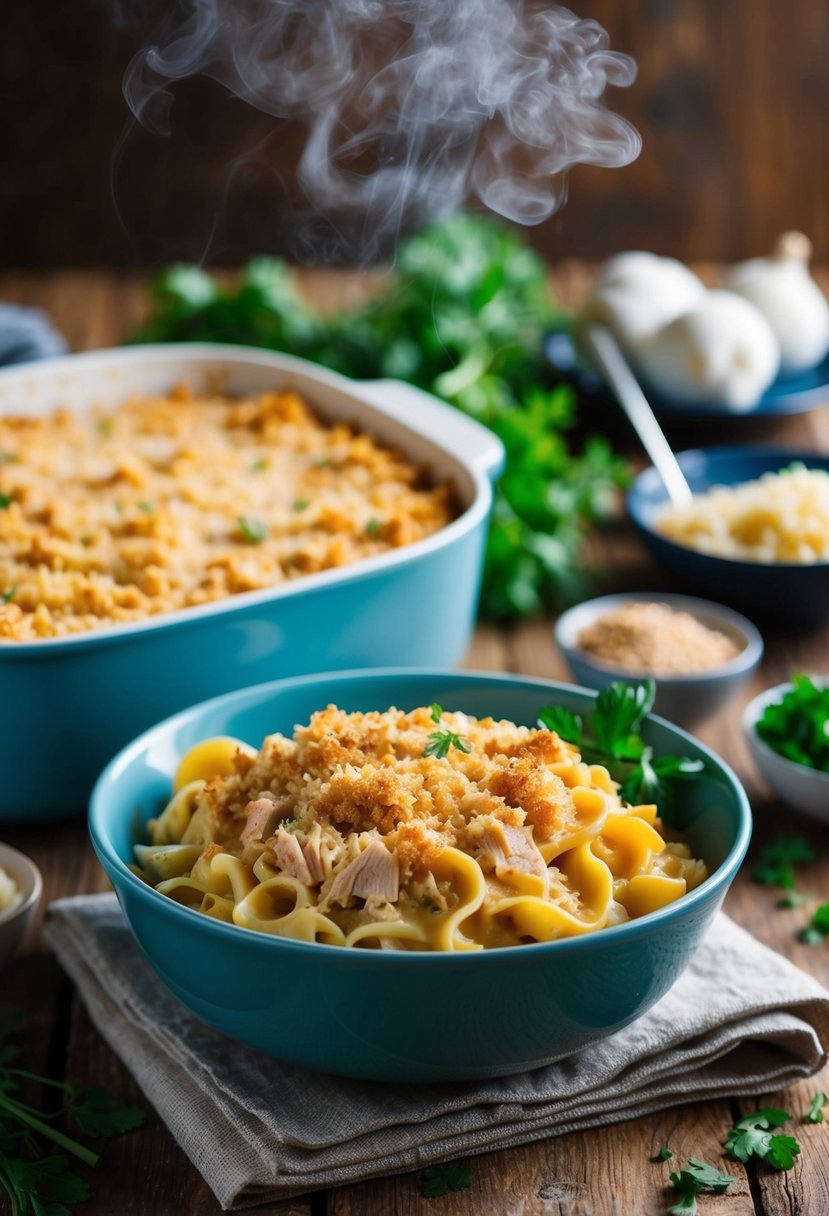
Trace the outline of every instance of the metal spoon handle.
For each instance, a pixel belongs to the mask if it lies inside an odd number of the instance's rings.
[[[635,378],[615,337],[607,327],[599,324],[592,324],[584,328],[580,336],[581,344],[613,392],[632,425],[664,484],[672,505],[681,506],[691,502],[692,493],[684,474],[640,386]]]

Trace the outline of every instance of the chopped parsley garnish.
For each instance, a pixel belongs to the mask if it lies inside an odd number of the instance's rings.
[[[17,454],[11,451],[5,450],[0,450],[0,466],[15,462],[17,459]]]
[[[242,515],[236,517],[241,532],[246,541],[252,544],[260,544],[266,539],[268,532],[268,526],[266,522],[258,518]]]
[[[315,469],[321,469],[332,466],[333,462],[330,457],[322,457],[324,458],[315,459],[312,463],[312,467]]]
[[[726,1151],[731,1158],[746,1163],[752,1156],[765,1160],[776,1170],[788,1170],[793,1166],[795,1157],[800,1154],[800,1146],[793,1137],[773,1131],[791,1119],[791,1114],[778,1108],[764,1107],[738,1120],[728,1133],[725,1143]]]
[[[792,909],[804,906],[809,900],[809,896],[805,893],[797,891],[790,891],[778,900],[777,907],[781,909]]]
[[[778,754],[793,762],[829,774],[829,687],[819,688],[807,675],[795,675],[792,680],[792,687],[778,702],[767,705],[755,728],[757,735]]]
[[[108,416],[103,416],[98,419],[96,423],[97,429],[102,436],[106,436],[111,433],[113,426],[113,419]]]
[[[432,732],[428,737],[429,741],[423,753],[424,756],[434,756],[438,758],[445,758],[452,747],[466,754],[470,753],[471,748],[468,742],[461,736],[450,730],[446,729]],[[430,715],[433,722],[440,725],[443,710],[439,703],[433,703],[430,707]]]
[[[14,496],[12,493],[0,492],[0,509],[7,509],[14,500]]]
[[[804,1122],[814,1124],[818,1124],[824,1122],[824,1114],[823,1109],[829,1102],[829,1097],[820,1090],[812,1096],[809,1112],[804,1116]]]
[[[268,458],[262,457],[253,462],[250,467],[250,472],[257,473],[265,471],[268,467]]]
[[[670,1183],[680,1194],[680,1198],[666,1210],[671,1214],[684,1214],[691,1216],[698,1212],[697,1195],[704,1192],[720,1194],[725,1193],[731,1184],[738,1180],[733,1177],[725,1174],[716,1168],[696,1158],[690,1157],[686,1166],[670,1173]]]
[[[17,586],[12,586],[2,593],[2,601],[7,604],[11,602],[15,597],[17,590]]]
[[[293,502],[292,507],[293,511],[297,512],[301,512],[307,509],[310,504],[310,500],[306,499],[297,499]]]
[[[796,885],[794,865],[811,863],[815,858],[815,852],[803,837],[781,835],[773,842],[763,848],[758,861],[752,871],[753,880],[764,885],[776,886],[792,892]]]
[[[375,537],[379,535],[384,525],[384,521],[375,517],[368,521],[365,527],[366,534],[371,537]]]
[[[672,1158],[673,1154],[671,1150],[665,1146],[664,1146],[659,1149],[655,1159],[659,1161],[666,1161]]]
[[[80,1089],[72,1084],[34,1075],[14,1066],[21,1051],[13,1040],[19,1027],[12,1021],[0,1027],[0,1192],[10,1196],[13,1216],[69,1216],[70,1207],[87,1200],[90,1194],[88,1182],[75,1172],[67,1153],[93,1168],[100,1158],[97,1154],[53,1124],[57,1116],[67,1116],[85,1136],[108,1136],[139,1128],[145,1121],[144,1111],[127,1105],[103,1088]],[[61,1093],[61,1108],[56,1111],[42,1111],[24,1102],[19,1093],[20,1082],[26,1079]],[[56,1145],[62,1152],[50,1151]]]
[[[138,508],[143,512],[150,514],[155,511],[155,506],[151,501],[145,500],[140,500],[137,504]]]
[[[821,944],[826,936],[829,935],[829,902],[822,902],[815,910],[808,926],[800,932],[799,939],[807,944],[814,945]]]
[[[602,764],[620,785],[619,796],[630,805],[656,801],[663,807],[669,802],[671,781],[701,772],[703,761],[670,755],[654,756],[651,748],[644,743],[639,730],[654,701],[655,687],[653,680],[629,684],[624,681],[615,681],[598,696],[588,724],[576,713],[561,706],[547,706],[538,713],[538,724],[578,747],[586,762]]]
[[[450,1192],[456,1192],[470,1188],[470,1170],[468,1166],[450,1163],[427,1167],[424,1171],[421,1186],[421,1192],[424,1197],[431,1198],[440,1197]]]
[[[93,538],[90,534],[85,534],[80,536],[79,540],[81,545],[84,547],[90,547],[93,542]]]

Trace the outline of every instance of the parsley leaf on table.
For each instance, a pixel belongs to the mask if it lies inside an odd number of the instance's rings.
[[[450,1192],[456,1192],[469,1188],[470,1184],[470,1170],[468,1166],[454,1163],[447,1163],[425,1168],[421,1187],[421,1192],[424,1197],[431,1198],[440,1197]]]
[[[794,890],[796,885],[795,866],[801,864],[807,864],[815,860],[815,852],[803,837],[794,835],[780,835],[777,839],[763,848],[758,861],[752,871],[752,876],[755,881],[764,885],[778,886],[786,890]]]
[[[696,1199],[697,1195],[704,1192],[721,1194],[726,1192],[729,1186],[738,1179],[723,1173],[716,1168],[696,1158],[690,1157],[686,1166],[670,1173],[670,1180],[675,1190],[680,1191],[680,1198],[666,1210],[671,1214],[679,1214],[684,1213],[688,1216],[694,1216],[698,1209]]]
[[[122,1100],[105,1089],[98,1087],[81,1090],[70,1087],[68,1091],[68,1111],[80,1130],[90,1136],[110,1136],[127,1132],[143,1125],[146,1117],[141,1109],[125,1105]]]
[[[744,1163],[753,1156],[766,1160],[775,1170],[786,1170],[791,1168],[795,1158],[800,1152],[800,1146],[793,1137],[783,1134],[775,1134],[772,1129],[782,1126],[792,1117],[789,1113],[778,1108],[764,1107],[738,1120],[726,1135],[725,1147],[729,1156]]]
[[[829,1097],[820,1090],[812,1096],[809,1112],[804,1116],[804,1122],[815,1124],[824,1122],[824,1114],[823,1109],[829,1102]]]
[[[799,933],[800,941],[813,945],[820,944],[829,933],[829,902],[822,902],[814,911],[809,925]]]
[[[597,697],[589,722],[564,707],[552,705],[542,708],[538,714],[538,725],[552,731],[578,748],[586,762],[603,764],[620,786],[620,798],[631,804],[657,802],[663,809],[670,804],[671,784],[673,780],[701,772],[703,761],[669,755],[655,757],[639,733],[643,720],[653,705],[655,686],[652,680],[633,683],[615,681]]]
[[[484,216],[456,215],[409,236],[398,248],[394,274],[384,276],[382,288],[359,309],[338,315],[314,313],[305,303],[286,264],[262,257],[250,263],[235,286],[223,287],[195,267],[173,266],[155,282],[150,318],[136,341],[217,341],[259,346],[300,355],[358,379],[398,378],[428,390],[491,429],[506,446],[506,466],[495,492],[483,573],[482,610],[497,618],[517,618],[579,596],[588,580],[581,552],[586,530],[612,513],[616,489],[629,481],[629,471],[603,438],[593,437],[576,451],[567,434],[575,424],[576,398],[569,386],[553,386],[543,347],[545,336],[565,323],[550,297],[547,265],[511,230]]]

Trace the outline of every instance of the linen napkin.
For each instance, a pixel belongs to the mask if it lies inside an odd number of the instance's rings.
[[[189,1012],[158,980],[132,939],[113,894],[64,899],[51,904],[45,934],[83,997],[97,1029],[136,1077],[149,1100],[226,1209],[246,1207],[320,1188],[392,1173],[626,1119],[705,1097],[751,1095],[780,1088],[816,1072],[824,1064],[829,1036],[829,991],[720,914],[704,943],[672,990],[650,1011],[624,1030],[584,1051],[535,1071],[494,1080],[452,1084],[395,1085],[330,1077],[277,1061],[228,1040]]]
[[[0,302],[0,365],[8,365],[63,355],[68,349],[65,339],[55,329],[47,315],[39,309]]]

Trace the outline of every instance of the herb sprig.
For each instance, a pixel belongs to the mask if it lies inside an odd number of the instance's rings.
[[[631,683],[615,681],[598,696],[589,721],[562,706],[548,706],[539,711],[538,723],[578,748],[586,762],[603,764],[620,785],[620,798],[629,803],[658,802],[662,808],[670,805],[672,781],[699,773],[703,767],[702,761],[671,755],[654,756],[652,748],[645,743],[639,731],[645,717],[652,707],[655,694],[654,681]]]
[[[667,1213],[693,1216],[698,1212],[697,1197],[700,1193],[712,1193],[721,1194],[726,1192],[732,1183],[738,1181],[735,1177],[727,1175],[716,1168],[694,1157],[690,1157],[686,1166],[677,1171],[672,1171],[670,1175],[670,1183],[680,1194],[680,1198],[667,1209]]]
[[[485,216],[458,215],[418,232],[399,244],[394,275],[383,276],[384,287],[361,308],[342,315],[309,311],[286,264],[263,257],[250,262],[235,286],[226,287],[195,267],[172,266],[155,283],[151,314],[137,341],[213,341],[239,343],[292,352],[358,379],[399,378],[428,390],[492,429],[506,446],[506,467],[496,491],[487,547],[482,592],[482,611],[497,618],[521,617],[577,596],[588,582],[581,551],[587,528],[613,511],[615,488],[628,482],[628,470],[603,438],[591,438],[577,451],[566,434],[575,424],[576,396],[568,386],[552,387],[543,349],[544,336],[565,324],[550,298],[547,266],[516,234]]]
[[[471,750],[469,743],[460,735],[446,728],[445,729],[432,732],[428,737],[429,741],[423,752],[424,756],[433,756],[440,759],[445,758],[453,747],[462,752],[468,754]],[[443,709],[438,703],[432,703],[430,708],[432,721],[438,725],[441,724]]]
[[[810,863],[815,860],[814,850],[802,836],[781,835],[762,849],[760,856],[752,871],[753,880],[764,885],[776,886],[788,891],[794,891],[796,887],[795,865]]]
[[[99,1155],[54,1125],[57,1119],[65,1117],[87,1136],[111,1136],[140,1127],[145,1121],[144,1111],[126,1104],[103,1088],[82,1089],[69,1082],[61,1082],[34,1074],[16,1066],[21,1051],[14,1039],[19,1027],[17,1023],[10,1021],[0,1026],[0,1189],[9,1199],[13,1216],[70,1216],[71,1207],[89,1198],[89,1184],[76,1172],[68,1154],[91,1168],[97,1164]],[[57,1110],[44,1112],[24,1102],[19,1095],[20,1082],[30,1080],[60,1093],[61,1103]],[[43,1143],[48,1142],[63,1151],[56,1154]]]

